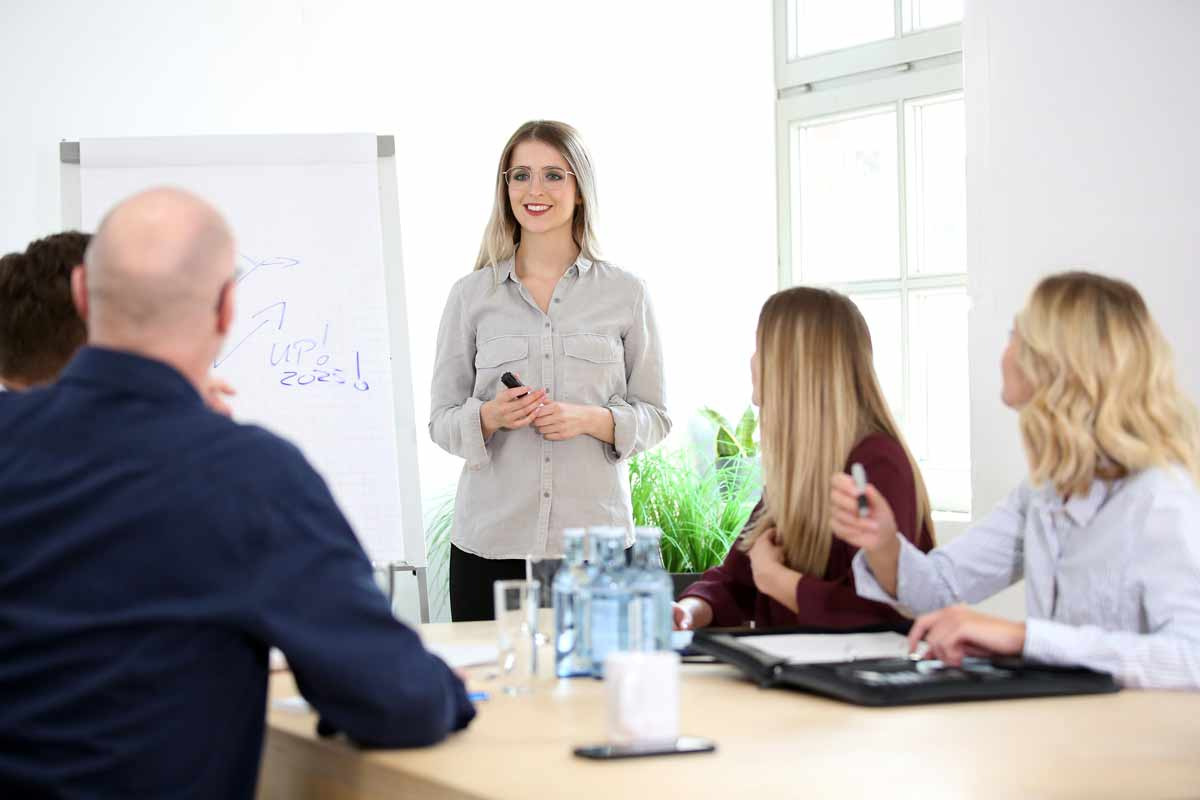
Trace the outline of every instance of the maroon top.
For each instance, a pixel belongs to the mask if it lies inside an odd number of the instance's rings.
[[[749,555],[735,543],[722,564],[707,571],[681,594],[705,600],[713,609],[712,625],[722,627],[742,626],[752,619],[757,627],[805,626],[838,629],[854,628],[902,621],[904,617],[888,605],[858,597],[855,589],[851,564],[857,549],[834,536],[825,573],[820,578],[804,575],[798,583],[796,594],[798,614],[755,588]],[[916,490],[910,463],[898,442],[884,434],[870,434],[852,449],[846,464],[846,472],[854,462],[862,463],[870,483],[888,500],[903,535],[922,551],[927,553],[933,546],[932,535],[917,518]],[[749,520],[754,520],[763,505],[761,500]]]

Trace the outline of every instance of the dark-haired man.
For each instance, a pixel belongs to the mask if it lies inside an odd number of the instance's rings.
[[[91,238],[89,234],[72,231],[57,234],[33,241],[23,253],[11,253],[0,258],[0,384],[10,390],[20,390],[53,382],[67,362],[86,341],[87,333],[84,322],[79,318],[71,298],[71,272],[83,263],[85,250]]]

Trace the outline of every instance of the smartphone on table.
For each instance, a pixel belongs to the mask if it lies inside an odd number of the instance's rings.
[[[710,740],[694,737],[679,737],[671,742],[660,742],[647,745],[631,744],[602,744],[576,747],[573,751],[575,756],[595,760],[604,760],[667,755],[706,753],[716,751],[715,743]]]

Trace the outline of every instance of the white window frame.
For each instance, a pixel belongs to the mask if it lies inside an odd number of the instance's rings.
[[[905,101],[963,91],[960,23],[904,34],[902,28],[902,0],[895,0],[895,29],[893,38],[790,60],[792,46],[790,16],[795,0],[774,0],[775,39],[777,178],[778,283],[782,289],[803,282],[799,265],[793,264],[793,207],[800,199],[793,166],[797,158],[792,131],[797,124],[868,109],[891,106],[896,112],[897,130],[900,274],[898,278],[820,284],[844,293],[864,294],[879,293],[899,294],[901,306],[902,416],[908,418],[911,391],[909,315],[910,295],[917,290],[967,287],[966,263],[961,273],[909,275],[908,204]],[[969,519],[970,511],[935,509],[940,519]]]

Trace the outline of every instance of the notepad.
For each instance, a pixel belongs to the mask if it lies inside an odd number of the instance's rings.
[[[290,696],[275,700],[272,705],[275,709],[292,713],[308,713],[312,711],[311,707],[305,699],[299,696]]]
[[[739,643],[751,646],[770,656],[785,660],[790,664],[810,664],[851,661],[865,659],[907,657],[909,651],[906,636],[893,632],[872,633],[754,635],[738,637]]]
[[[498,647],[492,644],[436,643],[427,645],[429,651],[438,656],[449,666],[453,668],[461,668],[498,663]]]

